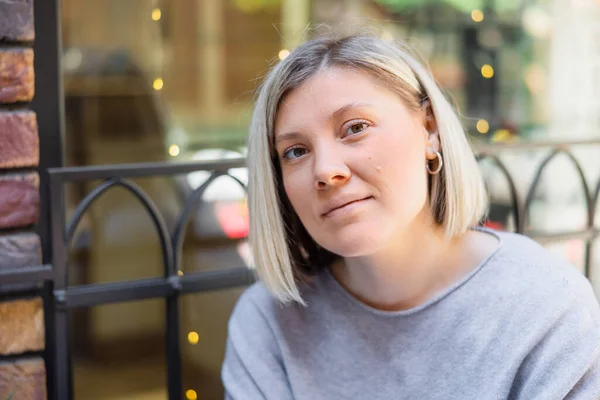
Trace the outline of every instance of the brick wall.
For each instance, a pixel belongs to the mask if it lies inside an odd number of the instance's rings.
[[[0,0],[0,270],[4,271],[42,264],[40,239],[32,230],[39,217],[39,177],[35,170],[39,162],[39,143],[36,116],[28,107],[34,95],[34,75],[32,43],[34,39],[33,0]],[[46,398],[45,368],[41,355],[44,348],[44,323],[43,306],[41,298],[24,294],[33,287],[3,285],[0,281],[0,386],[0,400],[4,400],[13,394],[13,400]]]

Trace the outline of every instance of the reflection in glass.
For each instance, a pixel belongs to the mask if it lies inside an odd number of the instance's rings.
[[[268,67],[285,58],[304,39],[333,31],[340,34],[367,31],[381,36],[385,40],[406,40],[428,64],[434,76],[458,108],[474,147],[548,139],[559,140],[598,137],[600,108],[596,68],[599,56],[595,43],[600,3],[563,0],[521,2],[514,0],[317,0],[62,0],[63,69],[66,119],[66,163],[71,166],[153,162],[173,162],[244,157],[253,93]],[[162,263],[155,235],[148,218],[129,195],[116,192],[102,200],[85,217],[72,246],[70,272],[73,285],[162,275]],[[249,263],[247,206],[244,191],[229,177],[216,180],[198,203],[185,236],[181,274],[240,266]],[[217,367],[222,356],[226,321],[239,291],[227,291],[220,294],[200,295],[196,304],[183,304],[181,341],[184,354],[184,392],[187,398],[220,398]],[[529,211],[529,228],[546,232],[585,227],[585,208],[573,166],[565,166],[562,159],[544,174]],[[208,178],[207,173],[200,172],[141,184],[158,204],[171,230],[186,198]],[[490,216],[495,228],[514,230],[508,184],[493,166],[482,163],[492,198]],[[513,177],[522,201],[538,166],[546,152],[505,151],[500,155]],[[76,383],[79,396],[126,382],[119,375],[106,377],[105,382],[85,379],[97,371],[93,365],[85,376],[86,361],[80,361]],[[597,148],[576,149],[590,183],[597,180],[598,163]],[[67,188],[69,213],[95,185],[84,183]],[[580,243],[571,242],[554,247],[577,266],[581,265]],[[164,318],[160,307],[141,301],[140,318]],[[132,336],[143,336],[150,329],[139,317],[127,320]],[[122,325],[118,306],[100,323]],[[83,316],[75,325],[77,333],[98,328]],[[148,371],[149,382],[163,382],[164,372]],[[229,171],[241,181],[247,182],[246,168]],[[146,388],[139,387],[139,393],[123,392],[126,399],[142,398]],[[556,15],[561,15],[561,24],[554,24]]]
[[[243,288],[223,291],[181,296],[180,301],[180,319],[182,366],[183,382],[184,391],[191,390],[195,391],[202,400],[212,400],[223,399],[224,395],[222,384],[220,378],[221,365],[224,358],[228,318]]]
[[[75,400],[122,400],[129,399],[162,400],[167,398],[166,374],[164,300],[146,300],[136,302],[106,305],[77,310],[72,314],[73,324],[72,332],[73,342],[73,380]]]

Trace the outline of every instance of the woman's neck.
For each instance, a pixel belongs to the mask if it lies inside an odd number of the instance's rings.
[[[497,239],[485,233],[470,231],[460,237],[449,239],[445,236],[443,229],[433,224],[420,224],[399,235],[387,246],[368,256],[345,258],[331,267],[332,274],[347,290],[360,300],[375,308],[385,310],[405,310],[418,306],[459,280],[479,265],[498,245]]]

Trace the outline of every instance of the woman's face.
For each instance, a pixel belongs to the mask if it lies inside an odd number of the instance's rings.
[[[280,160],[285,192],[304,226],[317,243],[328,250],[344,257],[369,255],[389,244],[399,235],[407,232],[412,223],[427,211],[427,157],[433,156],[427,149],[438,151],[437,133],[429,134],[426,128],[427,123],[423,113],[410,111],[396,94],[365,74],[351,69],[331,68],[317,74],[286,96],[278,113],[275,126],[276,149]]]

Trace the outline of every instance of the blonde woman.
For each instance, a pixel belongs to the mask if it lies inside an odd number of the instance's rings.
[[[480,174],[459,119],[427,71],[405,50],[369,36],[354,36],[341,39],[317,39],[300,46],[268,73],[258,93],[249,138],[251,242],[258,281],[241,296],[230,319],[228,342],[222,377],[228,399],[479,399],[600,399],[600,309],[589,282],[577,271],[550,256],[543,248],[525,237],[476,228],[486,211],[486,198]]]

